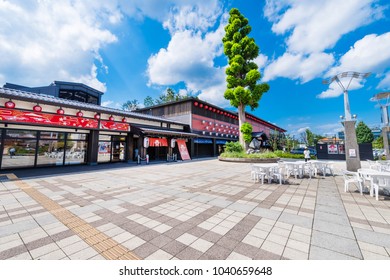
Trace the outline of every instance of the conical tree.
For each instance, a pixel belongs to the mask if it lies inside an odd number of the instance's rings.
[[[360,121],[357,126],[356,129],[357,142],[360,144],[363,143],[372,143],[374,139],[374,136],[370,128],[362,121]]]
[[[261,76],[257,64],[252,61],[259,55],[259,48],[256,44],[253,38],[249,38],[248,35],[251,31],[251,27],[248,23],[248,19],[243,16],[237,8],[231,9],[228,23],[225,27],[225,35],[222,40],[224,45],[224,52],[228,59],[229,65],[226,70],[226,74],[227,88],[224,94],[225,99],[229,100],[231,105],[238,109],[239,125],[240,129],[245,122],[245,109],[247,105],[253,110],[258,107],[258,104],[263,94],[269,90],[269,85],[265,83],[257,84]],[[243,147],[245,147],[245,142],[241,131],[240,130],[239,140]]]

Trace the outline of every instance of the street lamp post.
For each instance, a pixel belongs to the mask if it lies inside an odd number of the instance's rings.
[[[389,142],[389,138],[388,136],[390,120],[389,119],[388,108],[390,104],[390,92],[382,92],[380,93],[375,95],[369,100],[372,101],[377,101],[379,106],[381,110],[382,128],[382,135],[383,139],[384,149],[386,160],[390,160]]]
[[[359,147],[357,141],[356,132],[355,128],[356,120],[352,118],[349,102],[348,93],[348,89],[353,79],[363,79],[368,77],[372,73],[361,73],[351,71],[347,72],[340,73],[327,80],[323,80],[323,84],[332,84],[335,80],[343,91],[344,95],[344,112],[345,116],[343,121],[345,142],[346,160],[346,166],[348,171],[357,171],[361,166],[359,151]],[[347,86],[345,87],[341,81],[342,78],[350,78]]]

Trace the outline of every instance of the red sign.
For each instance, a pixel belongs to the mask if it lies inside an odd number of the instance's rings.
[[[35,124],[49,125],[70,127],[91,128],[98,128],[98,120],[76,117],[68,116],[51,114],[36,112],[30,112],[10,109],[0,108],[0,121],[8,121],[20,123]]]
[[[167,147],[168,146],[168,142],[166,138],[149,138],[149,146],[155,147],[159,147],[159,146],[163,147]]]
[[[110,121],[101,121],[100,124],[100,128],[103,129],[114,130],[125,131],[129,131],[129,127],[130,127],[128,123],[121,123]]]
[[[181,155],[182,160],[189,160],[191,159],[189,154],[187,148],[185,140],[181,139],[177,139],[178,148]]]

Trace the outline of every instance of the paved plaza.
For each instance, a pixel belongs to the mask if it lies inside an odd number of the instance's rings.
[[[335,167],[335,176],[296,179],[291,177],[286,184],[263,184],[251,181],[249,164],[221,162],[216,159],[207,159],[188,162],[164,163],[137,166],[133,164],[118,164],[95,167],[85,166],[6,171],[0,171],[0,259],[51,259],[55,260],[76,259],[112,259],[181,260],[199,259],[228,260],[265,259],[270,260],[305,260],[390,259],[390,197],[381,195],[378,202],[368,194],[361,195],[352,187],[348,193],[344,193],[344,181],[340,172],[346,162],[338,162]]]

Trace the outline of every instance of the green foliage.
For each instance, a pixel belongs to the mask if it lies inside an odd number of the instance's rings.
[[[144,106],[146,107],[150,107],[155,105],[154,102],[153,98],[151,96],[147,96],[144,100]]]
[[[227,24],[225,27],[225,35],[222,40],[224,47],[224,54],[227,56],[229,65],[226,69],[226,74],[227,88],[224,94],[225,99],[229,100],[231,105],[238,108],[240,126],[245,119],[245,107],[248,106],[253,110],[258,107],[258,104],[263,94],[269,90],[269,85],[265,83],[259,84],[257,83],[261,76],[257,64],[252,61],[259,55],[259,48],[256,44],[254,39],[247,37],[251,30],[248,19],[243,16],[237,8],[234,8],[229,11],[230,16]],[[240,142],[243,143],[241,138],[240,134]]]
[[[227,142],[225,145],[225,151],[229,153],[239,153],[243,152],[243,148],[239,142]]]
[[[283,146],[286,145],[286,136],[275,130],[271,130],[268,140],[274,152],[275,151],[278,149],[278,148]]]
[[[249,144],[252,139],[252,125],[246,122],[240,127],[240,130],[243,134],[244,141]]]
[[[370,128],[362,121],[360,121],[357,126],[356,129],[357,142],[360,144],[363,143],[372,143],[374,139],[374,136]]]
[[[164,104],[170,102],[178,101],[186,99],[191,97],[191,94],[181,95],[178,93],[174,92],[171,88],[167,88],[166,92],[165,94],[161,94],[158,98],[154,99],[152,97],[148,96],[144,99],[144,105],[145,107],[149,107],[157,105]]]
[[[274,153],[280,158],[284,158],[299,159],[303,159],[304,157],[304,155],[302,154],[292,154],[288,152],[284,152],[280,150],[274,151]],[[315,159],[314,155],[313,157],[312,155],[311,158]]]
[[[221,157],[228,158],[257,158],[261,159],[270,158],[278,158],[278,157],[275,153],[271,152],[257,153],[251,154],[247,154],[244,152],[226,152],[226,151],[220,155]]]
[[[383,149],[384,147],[383,140],[383,136],[381,136],[379,137],[372,142],[373,148],[376,149]]]
[[[122,106],[121,106],[123,110],[128,111],[132,111],[140,108],[139,105],[139,104],[138,100],[134,99],[135,100],[129,100],[122,104]]]

